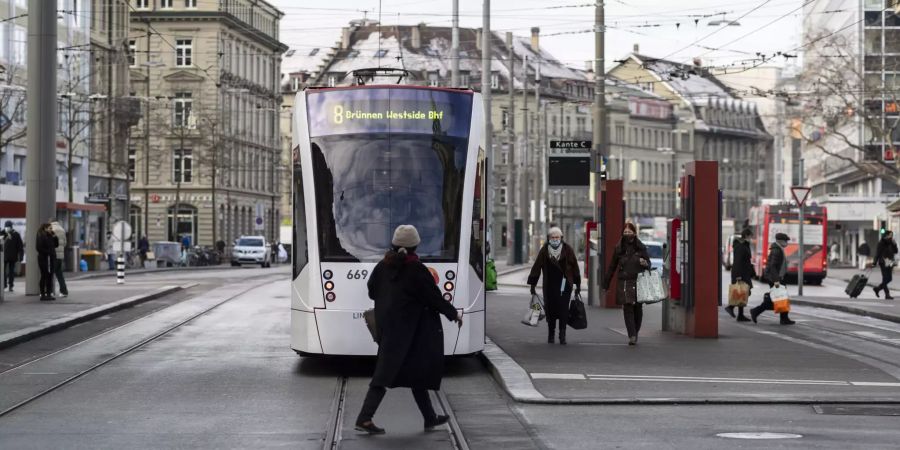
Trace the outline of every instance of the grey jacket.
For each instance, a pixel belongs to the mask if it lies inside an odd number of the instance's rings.
[[[67,244],[66,233],[65,229],[62,227],[58,221],[52,221],[51,224],[53,232],[57,238],[58,241],[58,245],[56,249],[56,256],[59,260],[63,260],[64,256],[65,249]]]

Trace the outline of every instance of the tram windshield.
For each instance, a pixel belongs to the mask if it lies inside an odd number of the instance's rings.
[[[309,104],[311,144],[319,234],[318,243],[322,261],[379,261],[390,244],[393,231],[400,224],[411,224],[417,227],[421,240],[417,252],[424,261],[458,261],[464,179],[468,140],[468,122],[471,116],[471,96],[438,91],[367,89],[365,91],[385,91],[359,98],[359,91],[336,91],[319,94],[331,95],[327,102],[314,110],[312,98]],[[354,117],[373,117],[357,121],[344,116],[343,123],[335,123],[337,107],[354,112]],[[331,120],[317,123],[314,111],[329,115]],[[402,105],[403,115],[414,119],[397,119],[398,110],[390,105]],[[385,119],[368,111],[382,111],[394,118]],[[432,119],[415,119],[420,113]]]

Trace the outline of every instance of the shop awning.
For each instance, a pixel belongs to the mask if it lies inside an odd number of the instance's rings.
[[[0,201],[0,217],[11,218],[26,218],[26,203],[14,201]],[[101,204],[88,204],[64,202],[56,202],[56,211],[75,211],[98,212],[106,212],[106,206]]]
[[[900,212],[900,199],[899,199],[887,205],[886,209],[890,212],[895,213]]]

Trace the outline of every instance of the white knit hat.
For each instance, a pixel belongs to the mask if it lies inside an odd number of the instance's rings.
[[[412,225],[400,225],[395,229],[392,241],[392,245],[399,247],[410,248],[418,246],[421,241],[416,228]]]

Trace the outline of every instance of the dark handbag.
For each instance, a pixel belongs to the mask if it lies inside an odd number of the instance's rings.
[[[375,315],[375,311],[373,307],[364,311],[363,316],[364,320],[369,331],[374,341],[377,343],[378,341],[377,329]]]
[[[587,328],[587,320],[585,307],[580,295],[576,294],[575,298],[570,302],[569,309],[569,314],[567,324],[574,329],[579,330]]]

